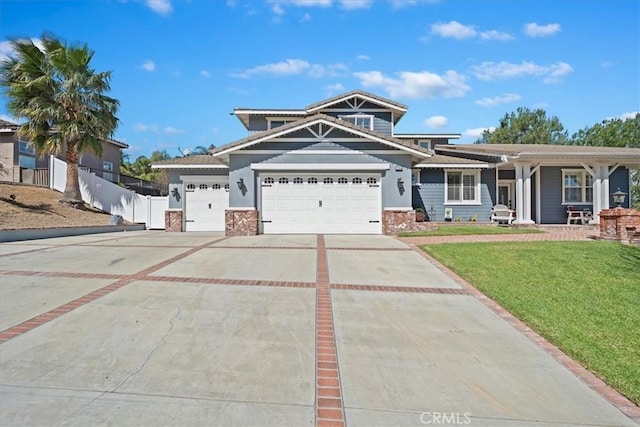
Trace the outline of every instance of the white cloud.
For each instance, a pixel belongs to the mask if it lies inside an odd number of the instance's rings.
[[[436,23],[431,25],[431,33],[447,38],[454,38],[459,40],[463,39],[472,38],[477,35],[477,31],[471,26],[464,25],[456,21],[451,21],[448,23]]]
[[[163,132],[166,134],[170,135],[177,134],[181,134],[185,133],[184,131],[171,126],[168,126],[164,128]]]
[[[284,15],[284,11],[280,5],[279,3],[275,3],[272,7],[272,11],[275,15],[280,16]]]
[[[465,76],[450,70],[441,75],[426,71],[416,72],[405,71],[397,73],[397,78],[388,77],[378,71],[357,72],[353,75],[360,79],[360,84],[365,87],[379,87],[386,91],[391,98],[432,98],[441,97],[445,98],[454,97],[462,97],[469,89]]]
[[[546,37],[555,34],[561,30],[560,24],[555,23],[544,25],[538,25],[536,22],[525,24],[523,31],[527,36],[534,37]]]
[[[494,131],[496,127],[489,127],[487,128],[481,127],[477,128],[473,128],[467,129],[463,132],[463,136],[473,138],[480,138],[485,130]]]
[[[133,128],[135,132],[149,132],[158,133],[159,129],[157,125],[153,124],[136,123]]]
[[[170,0],[146,0],[145,2],[146,6],[150,8],[154,12],[160,15],[165,16],[171,14],[173,10],[173,8]]]
[[[517,94],[509,93],[494,97],[486,97],[479,100],[475,101],[475,104],[485,107],[489,108],[518,101],[521,99],[521,96]]]
[[[340,83],[337,83],[333,84],[325,85],[324,88],[326,91],[328,96],[343,92],[345,90],[344,86]]]
[[[345,64],[339,63],[326,65],[317,64],[313,64],[309,71],[309,75],[314,78],[332,77],[341,76],[348,72],[348,68]]]
[[[405,7],[413,6],[417,5],[421,3],[438,3],[441,1],[439,0],[389,0],[391,4],[394,9],[399,9]]]
[[[6,40],[0,42],[0,62],[15,57],[15,51],[12,46],[10,41]],[[42,51],[44,51],[44,48],[40,39],[38,38],[31,38],[32,43]],[[24,42],[30,39],[18,39],[18,41]]]
[[[147,71],[151,72],[155,71],[156,67],[156,65],[153,61],[149,60],[148,60],[142,64],[141,67],[143,69]]]
[[[199,74],[200,74],[200,76],[207,78],[211,77],[212,73],[206,70],[201,70]]]
[[[370,60],[371,58],[369,56],[362,54],[356,56],[356,59],[361,60]]]
[[[437,129],[446,127],[448,124],[448,118],[444,116],[440,115],[436,115],[425,119],[425,123],[428,127]]]
[[[490,40],[507,41],[512,40],[515,38],[513,36],[507,33],[498,31],[496,30],[490,30],[488,31],[484,31],[480,33],[480,38],[484,40]]]
[[[271,75],[275,76],[296,75],[307,73],[310,77],[315,78],[334,77],[341,76],[348,72],[349,68],[344,63],[337,63],[324,65],[322,64],[312,64],[307,61],[300,59],[287,59],[285,61],[257,66],[239,73],[231,74],[232,77],[243,78],[249,78],[258,75]]]
[[[342,8],[345,9],[349,10],[362,9],[369,8],[371,5],[373,1],[371,0],[340,0],[339,2]]]
[[[257,66],[239,73],[232,74],[233,77],[244,78],[249,78],[253,76],[265,74],[270,75],[293,75],[300,74],[308,70],[311,66],[307,61],[296,59],[288,59],[282,62],[268,64]]]
[[[503,61],[498,63],[494,62],[483,62],[482,64],[472,67],[475,75],[478,79],[489,81],[496,80],[514,78],[529,75],[544,77],[543,82],[548,83],[558,82],[562,77],[572,72],[573,68],[568,64],[564,62],[558,62],[554,64],[546,65],[539,65],[532,62],[523,61],[522,63],[516,64]]]
[[[306,13],[301,17],[300,22],[305,23],[303,22],[308,22],[312,20],[312,16],[308,13]]]
[[[636,115],[640,114],[640,111],[636,111],[634,112],[628,112],[621,114],[618,118],[624,121],[629,119],[633,119],[637,116]]]

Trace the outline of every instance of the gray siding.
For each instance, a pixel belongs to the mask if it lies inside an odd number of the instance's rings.
[[[459,218],[463,221],[467,221],[472,215],[477,215],[478,221],[483,222],[489,221],[492,208],[494,204],[495,192],[495,170],[491,169],[485,169],[481,171],[481,205],[444,205],[445,196],[444,169],[422,169],[420,177],[420,185],[413,185],[413,206],[422,208],[426,212],[431,209],[435,209],[435,221],[444,221],[444,210],[449,207],[453,209],[453,219]]]
[[[379,133],[387,135],[391,135],[393,127],[391,120],[391,112],[376,112],[368,111],[361,109],[359,110],[355,110],[352,112],[323,112],[326,114],[338,118],[343,116],[356,115],[373,115],[374,119],[373,130]]]
[[[226,169],[166,169],[168,174],[169,190],[168,196],[169,202],[169,209],[184,209],[185,184],[180,179],[180,175],[188,175],[209,176],[213,175],[218,176],[227,176],[228,170]],[[174,197],[172,193],[174,189],[177,190],[178,197]]]
[[[382,207],[411,207],[411,193],[410,189],[411,177],[411,155],[401,153],[395,154],[361,154],[355,152],[351,154],[338,155],[332,154],[290,154],[286,153],[264,154],[243,154],[235,153],[230,155],[229,166],[229,174],[230,184],[242,179],[245,184],[246,189],[243,193],[234,185],[230,185],[230,207],[258,207],[258,194],[257,190],[258,172],[251,169],[251,163],[283,163],[290,164],[321,163],[388,163],[390,166],[389,170],[382,172]],[[326,149],[350,151],[351,148],[361,151],[368,149],[378,149],[389,148],[380,144],[368,142],[360,143],[339,144],[324,142],[326,143],[308,144],[307,149],[319,150]],[[263,143],[253,148],[258,150],[268,146],[274,150],[289,149],[290,144],[299,144],[297,143]],[[398,178],[405,183],[401,190],[398,185]]]

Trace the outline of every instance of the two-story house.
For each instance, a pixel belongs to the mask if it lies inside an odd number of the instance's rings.
[[[640,149],[628,149],[537,145],[523,146],[501,145],[494,146],[450,144],[460,134],[397,134],[394,128],[408,110],[403,104],[362,91],[353,91],[298,109],[263,109],[235,108],[233,113],[249,132],[247,137],[217,148],[208,155],[186,157],[158,163],[153,166],[169,170],[169,210],[167,214],[168,230],[225,230],[228,235],[268,233],[352,233],[393,234],[400,230],[415,229],[415,207],[428,211],[431,220],[441,221],[446,217],[488,221],[492,207],[498,203],[511,204],[521,224],[564,222],[568,204],[590,206],[597,212],[609,205],[609,187],[629,190],[629,166],[640,166]]]
[[[46,185],[48,177],[47,171],[49,167],[49,161],[48,156],[40,156],[36,154],[33,148],[29,143],[18,138],[19,125],[0,119],[0,181],[20,182],[34,184]],[[80,159],[79,166],[92,172],[108,181],[117,182],[120,172],[120,151],[129,147],[125,143],[111,139],[102,139],[102,155],[98,156],[90,151],[84,153]],[[64,159],[63,155],[58,155],[59,158]]]

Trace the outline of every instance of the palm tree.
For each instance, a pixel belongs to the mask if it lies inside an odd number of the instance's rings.
[[[32,40],[14,39],[9,42],[15,54],[0,63],[0,83],[8,99],[8,112],[16,118],[26,118],[26,123],[19,128],[18,135],[31,143],[39,154],[55,154],[64,152],[67,165],[67,177],[65,189],[61,201],[78,208],[83,208],[78,176],[78,161],[81,154],[89,150],[101,156],[103,139],[110,137],[118,124],[116,114],[119,104],[117,100],[104,94],[110,90],[111,72],[96,73],[89,65],[94,53],[85,45],[72,46],[49,34],[45,34],[41,39],[42,46],[38,47]]]

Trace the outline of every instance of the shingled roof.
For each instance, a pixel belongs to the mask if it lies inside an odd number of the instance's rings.
[[[334,117],[319,113],[284,125],[276,128],[251,134],[244,138],[220,147],[211,152],[214,156],[218,156],[274,138],[290,133],[296,130],[304,128],[317,122],[325,122],[353,133],[364,137],[368,137],[372,140],[411,152],[419,157],[428,157],[434,154],[433,151],[418,146],[406,141],[383,134],[377,132]]]
[[[433,156],[418,163],[415,167],[422,168],[436,168],[444,166],[448,166],[452,167],[456,166],[461,167],[477,167],[479,168],[484,167],[488,167],[488,162],[484,161],[477,160],[458,157],[450,156],[439,154]]]
[[[221,158],[216,158],[209,154],[204,155],[194,155],[154,162],[151,168],[156,168],[160,169],[165,168],[178,168],[183,167],[188,168],[219,169],[228,168],[228,166]]]
[[[636,161],[640,161],[640,148],[629,148],[590,146],[568,145],[534,144],[451,144],[445,145],[437,146],[437,151],[443,153],[456,153],[477,154],[491,156],[505,156],[515,158],[540,157],[591,157],[595,156],[612,157],[627,157]]]

